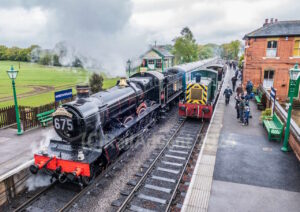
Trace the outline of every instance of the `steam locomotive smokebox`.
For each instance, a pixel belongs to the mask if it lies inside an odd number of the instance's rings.
[[[87,85],[77,85],[76,87],[77,93],[77,97],[80,98],[88,98],[90,95],[90,87]]]

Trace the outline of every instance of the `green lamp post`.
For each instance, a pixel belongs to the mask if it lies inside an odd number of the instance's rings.
[[[129,77],[130,77],[131,65],[131,61],[132,60],[128,59],[127,64],[127,68],[129,73]]]
[[[17,128],[18,129],[17,134],[19,135],[23,134],[23,132],[21,126],[19,111],[17,101],[16,91],[15,84],[15,80],[18,74],[18,71],[13,68],[13,66],[11,66],[11,69],[7,71],[7,73],[9,77],[12,81],[13,93],[14,97],[15,109],[16,114]]]
[[[291,115],[292,111],[293,99],[295,95],[295,91],[298,91],[298,88],[295,86],[299,83],[296,82],[300,79],[300,70],[297,63],[296,63],[294,67],[291,69],[290,70],[290,79],[289,92],[288,97],[289,95],[290,101],[288,107],[288,115],[286,125],[284,140],[283,145],[281,149],[284,153],[285,152],[289,151],[288,143],[290,130],[290,125]]]

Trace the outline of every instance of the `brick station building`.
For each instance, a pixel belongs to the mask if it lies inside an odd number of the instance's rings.
[[[262,27],[255,30],[249,33],[244,36],[245,44],[245,54],[243,76],[244,87],[249,79],[252,81],[255,87],[259,86],[260,84],[269,89],[272,85],[277,91],[277,97],[282,101],[286,100],[288,95],[289,81],[289,69],[293,67],[297,61],[300,65],[300,20],[294,21],[279,21],[272,18],[269,23],[267,18]]]

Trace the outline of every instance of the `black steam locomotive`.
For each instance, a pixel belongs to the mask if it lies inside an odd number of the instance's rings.
[[[30,171],[35,174],[41,169],[56,178],[62,183],[69,181],[74,181],[83,184],[88,184],[96,173],[116,158],[121,152],[126,150],[138,135],[147,127],[153,125],[163,111],[183,93],[182,86],[182,74],[176,71],[172,70],[162,73],[154,71],[134,74],[131,78],[127,79],[124,78],[117,82],[117,85],[107,90],[91,95],[87,86],[77,86],[77,97],[76,101],[65,104],[58,108],[53,114],[53,125],[58,136],[57,138],[51,139],[48,148],[34,155],[34,165],[30,166]]]

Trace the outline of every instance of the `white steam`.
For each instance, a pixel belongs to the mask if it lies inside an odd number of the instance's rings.
[[[91,0],[87,2],[80,0],[67,0],[61,1],[57,0],[45,1],[39,1],[35,0],[29,1],[11,0],[4,3],[2,7],[8,7],[17,5],[26,9],[38,8],[47,15],[46,26],[40,34],[38,44],[44,48],[53,48],[59,41],[64,41],[70,49],[68,49],[67,54],[60,58],[60,62],[66,65],[70,63],[74,57],[82,56],[84,67],[96,69],[99,72],[103,71],[112,76],[125,76],[126,62],[129,59],[136,58],[142,54],[147,49],[149,40],[148,35],[144,31],[140,31],[133,27],[132,23],[133,3],[129,0]]]
[[[31,146],[31,150],[33,155],[34,154],[40,151],[47,150],[48,147],[50,142],[50,139],[54,137],[55,135],[55,131],[54,133],[53,129],[50,129],[42,135],[42,138],[39,143],[33,143]]]
[[[43,175],[37,174],[39,175],[31,175],[29,179],[26,182],[26,186],[28,190],[28,191],[32,191],[38,188],[47,186],[51,184],[50,180],[51,178],[51,176],[47,175]]]

